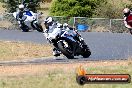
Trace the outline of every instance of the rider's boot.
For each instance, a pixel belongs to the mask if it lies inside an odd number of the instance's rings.
[[[58,56],[60,56],[61,52],[62,51],[60,51],[56,48],[54,48],[53,51],[53,55],[57,57]]]

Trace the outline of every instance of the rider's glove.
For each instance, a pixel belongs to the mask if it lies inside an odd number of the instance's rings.
[[[44,33],[46,32],[43,33],[47,40],[48,36],[48,33]]]

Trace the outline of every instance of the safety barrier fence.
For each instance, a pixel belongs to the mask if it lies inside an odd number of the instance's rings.
[[[124,26],[123,19],[116,19],[100,18],[95,18],[79,17],[67,17],[59,16],[55,16],[53,17],[55,21],[57,21],[61,23],[67,23],[71,26],[75,27],[77,30],[81,31],[96,32],[106,32],[121,33],[128,32],[128,29]],[[12,29],[19,29],[18,24],[16,21],[17,20],[13,17],[12,13],[4,13],[0,14],[0,28],[9,29],[9,30]],[[41,17],[39,14],[38,19],[41,23],[42,22],[43,25],[43,22],[46,16],[41,15]]]

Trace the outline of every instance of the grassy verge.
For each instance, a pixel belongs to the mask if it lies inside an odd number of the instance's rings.
[[[42,65],[34,65],[16,66],[1,66],[0,69],[1,74],[0,75],[0,88],[131,88],[132,84],[132,83],[128,84],[87,84],[83,86],[78,85],[76,82],[76,71],[75,69],[81,64],[83,64],[84,67],[87,71],[87,73],[94,73],[98,74],[98,73],[102,74],[115,73],[127,73],[131,75],[132,77],[132,68],[131,70],[132,65],[132,61],[116,61],[112,62],[91,62],[85,63],[67,64],[60,64]]]
[[[44,44],[35,44],[31,43],[17,42],[4,41],[0,41],[0,61],[7,60],[16,60],[29,59],[43,57],[51,56],[52,54],[51,55],[52,51],[52,47],[50,45]]]

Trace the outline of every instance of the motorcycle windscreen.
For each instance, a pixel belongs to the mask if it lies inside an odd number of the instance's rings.
[[[26,15],[31,16],[33,16],[31,12],[30,11],[26,11]]]
[[[76,42],[76,41],[73,37],[72,35],[66,34],[69,32],[65,32],[60,36],[63,37],[64,37],[72,41],[72,42]]]
[[[28,18],[25,16],[23,16],[22,19],[24,21]]]
[[[76,41],[73,37],[69,36],[65,37],[67,38],[73,42],[77,42]]]

